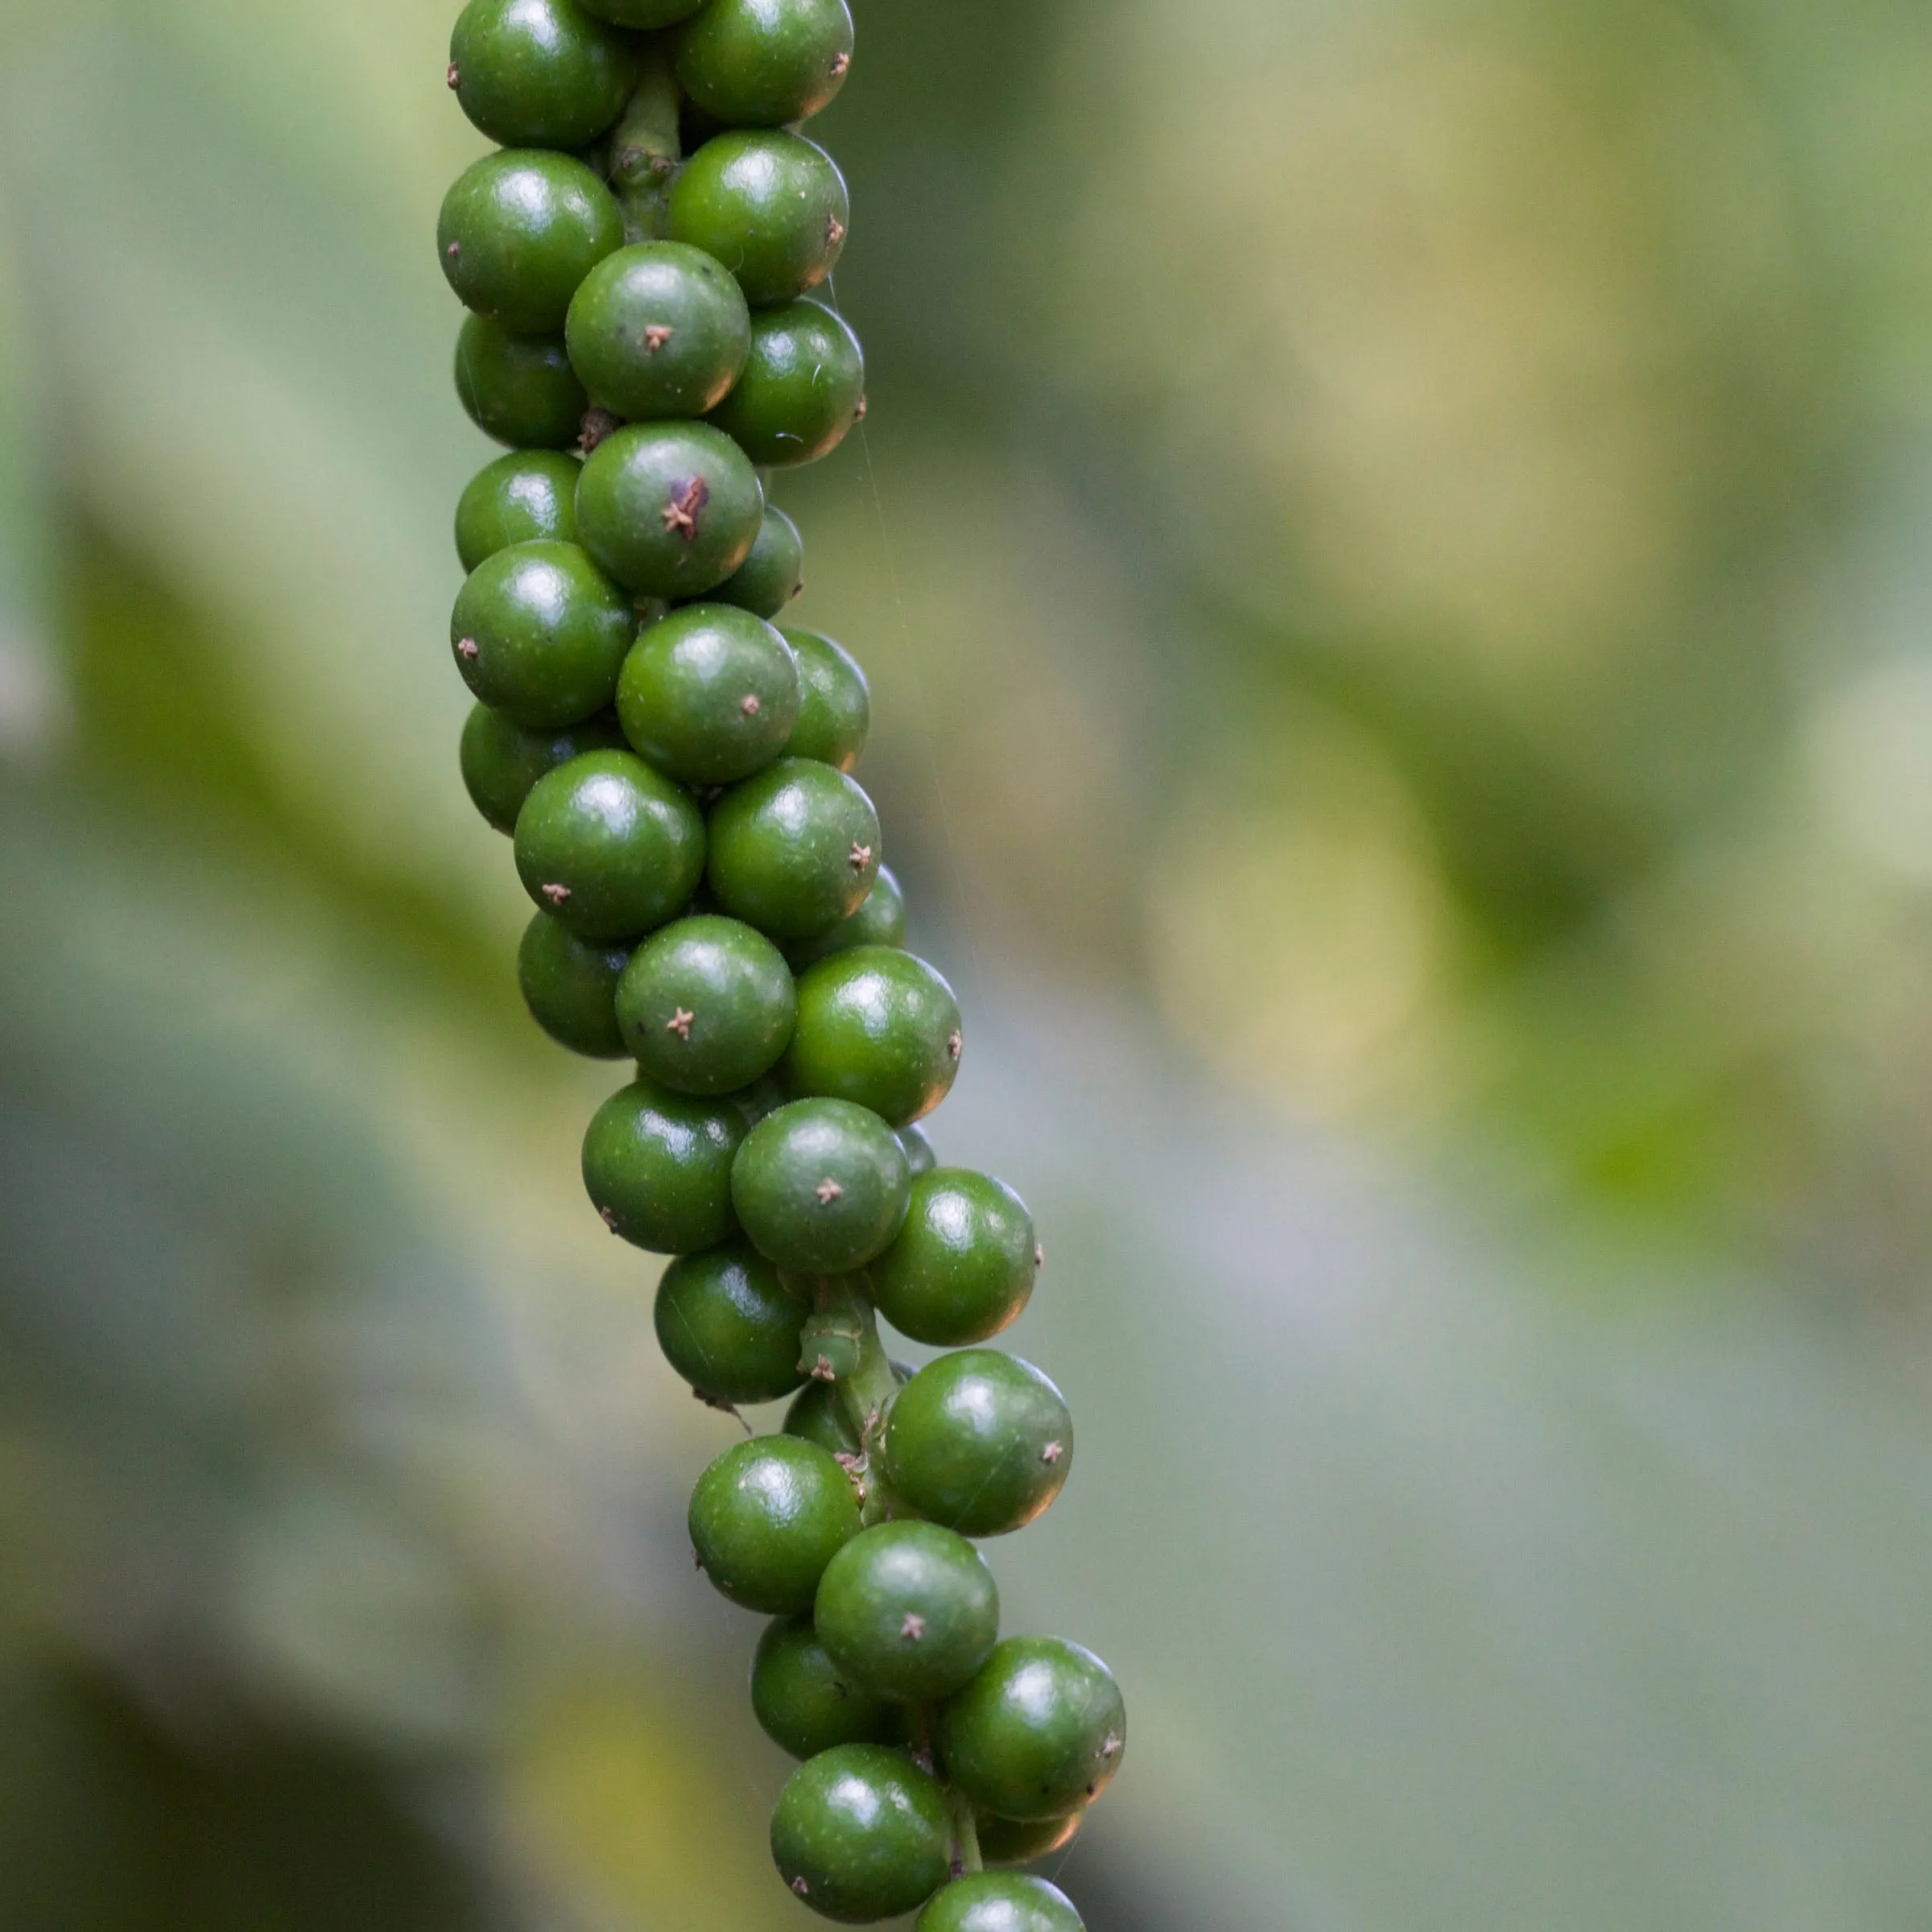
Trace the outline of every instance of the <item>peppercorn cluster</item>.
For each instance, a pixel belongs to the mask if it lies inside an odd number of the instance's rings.
[[[947,1096],[964,1051],[960,1011],[943,976],[902,947],[906,911],[871,801],[852,776],[869,728],[866,678],[837,642],[773,622],[803,586],[799,532],[766,497],[777,473],[828,454],[864,415],[864,357],[850,327],[823,301],[851,219],[845,183],[832,157],[799,129],[840,91],[853,57],[847,0],[472,0],[456,26],[447,80],[473,124],[498,146],[450,189],[438,228],[442,268],[465,308],[455,369],[460,398],[481,429],[510,448],[464,490],[456,527],[466,580],[452,620],[456,665],[477,701],[461,735],[462,776],[483,817],[513,838],[516,869],[537,909],[519,949],[519,980],[533,1016],[564,1046],[638,1069],[590,1122],[582,1158],[589,1199],[615,1236],[669,1260],[654,1311],[665,1355],[702,1399],[724,1411],[791,1398],[780,1431],[738,1442],[702,1473],[688,1517],[697,1563],[730,1601],[773,1618],[758,1644],[750,1688],[758,1721],[797,1760],[771,1825],[774,1860],[794,1894],[828,1918],[862,1924],[919,1910],[919,1932],[1079,1932],[1078,1914],[1051,1884],[1009,1870],[1064,1846],[1121,1761],[1126,1726],[1118,1686],[1099,1657],[1061,1638],[1000,1637],[998,1589],[975,1542],[1030,1524],[1066,1484],[1075,1446],[1065,1402],[1038,1368],[984,1344],[1019,1316],[1044,1258],[1025,1203],[997,1179],[939,1165],[919,1123]],[[890,1360],[877,1318],[917,1344],[952,1350],[915,1373]]]

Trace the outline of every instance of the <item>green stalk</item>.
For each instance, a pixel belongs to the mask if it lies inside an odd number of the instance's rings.
[[[682,158],[679,121],[682,95],[673,67],[668,39],[654,35],[645,46],[638,85],[611,138],[609,186],[622,213],[627,242],[634,243],[667,237],[669,194]]]
[[[956,1787],[949,1784],[945,1786],[947,1801],[952,1823],[955,1847],[953,1862],[954,1876],[984,1869],[978,1839],[976,1814],[971,1801]]]
[[[865,1492],[861,1513],[867,1525],[909,1514],[894,1496],[884,1474],[881,1453],[886,1424],[899,1385],[879,1335],[875,1311],[850,1276],[819,1278],[815,1283],[815,1312],[802,1334],[803,1359],[815,1376],[834,1382],[846,1419],[860,1443],[858,1475]]]

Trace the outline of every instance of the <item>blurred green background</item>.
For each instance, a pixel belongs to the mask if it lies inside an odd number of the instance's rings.
[[[1924,1931],[1932,1909],[1932,14],[1899,1],[991,0],[972,8],[861,4],[854,80],[822,122],[857,211],[836,293],[871,358],[865,431],[777,493],[807,535],[807,622],[841,638],[873,675],[873,789],[927,952],[961,988],[972,1051],[935,1141],[1027,1193],[1051,1261],[1014,1344],[1067,1389],[1082,1430],[1078,1480],[1039,1529],[993,1550],[1012,1626],[1077,1636],[1115,1664],[1135,1715],[1128,1769],[1056,1872],[1097,1932]],[[481,145],[441,87],[452,0],[245,6],[234,0],[0,0],[0,1924],[9,1932],[803,1932],[762,1847],[783,1765],[741,1696],[754,1628],[690,1570],[683,1496],[733,1425],[692,1405],[654,1353],[649,1263],[604,1237],[575,1175],[580,1126],[616,1076],[551,1050],[521,1013],[510,956],[528,907],[456,776],[450,509],[486,453],[449,386],[456,317],[429,241],[443,188]]]

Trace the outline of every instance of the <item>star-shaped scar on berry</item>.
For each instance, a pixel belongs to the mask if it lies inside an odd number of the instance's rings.
[[[841,1198],[844,1191],[842,1187],[836,1180],[828,1178],[820,1183],[815,1191],[818,1199],[822,1205],[828,1206]]]
[[[676,1034],[683,1040],[688,1043],[696,1016],[691,1011],[679,1007],[667,1024],[666,1030]]]
[[[873,847],[854,843],[850,856],[850,864],[854,872],[863,872],[871,863],[873,854]]]
[[[711,494],[708,483],[702,477],[692,479],[680,489],[674,490],[662,514],[667,530],[679,535],[687,543],[696,538],[700,515],[708,503]]]
[[[643,332],[646,349],[648,353],[654,356],[671,341],[675,332],[671,326],[662,324],[646,325]]]

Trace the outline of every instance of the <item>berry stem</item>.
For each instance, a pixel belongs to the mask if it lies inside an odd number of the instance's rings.
[[[910,1514],[894,1496],[883,1471],[882,1447],[886,1424],[899,1385],[881,1339],[874,1308],[848,1276],[819,1278],[816,1286],[816,1312],[807,1331],[807,1356],[811,1355],[813,1331],[836,1335],[842,1346],[828,1353],[840,1403],[859,1443],[866,1468],[864,1519],[868,1525]]]
[[[954,1841],[953,1868],[956,1876],[979,1872],[985,1868],[978,1840],[976,1814],[971,1801],[958,1788],[949,1784],[945,1788],[947,1805],[952,1823]]]
[[[675,76],[668,39],[654,35],[646,43],[642,56],[638,85],[610,138],[610,187],[623,218],[626,241],[633,244],[667,236],[670,188],[683,157],[679,128],[682,93]]]

